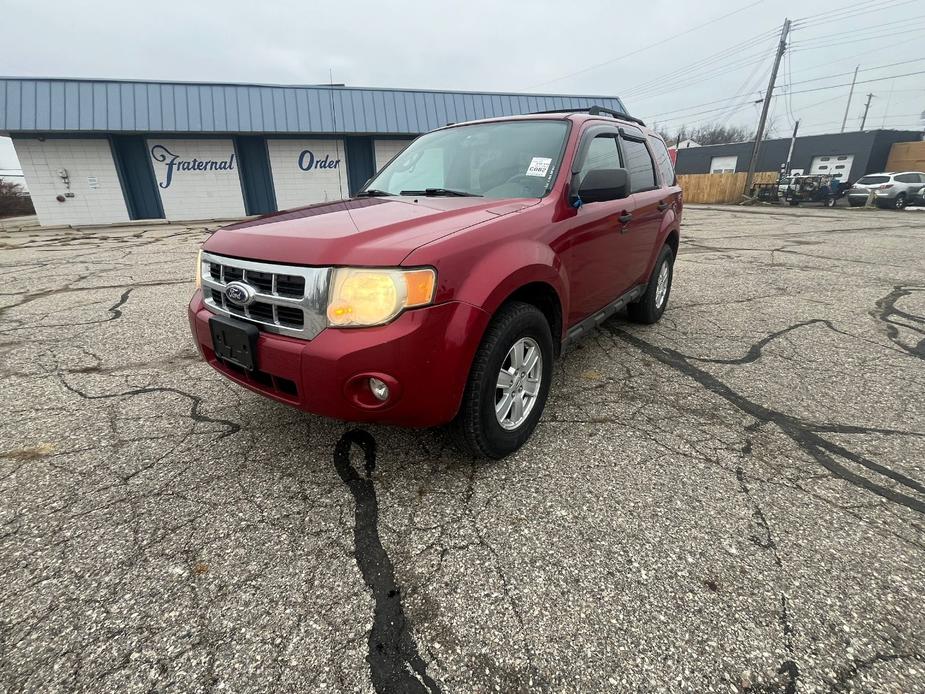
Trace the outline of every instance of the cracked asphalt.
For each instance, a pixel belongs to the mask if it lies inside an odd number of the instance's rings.
[[[58,231],[9,226],[0,235],[0,691],[19,692],[287,692],[923,692],[925,685],[925,217],[917,213],[688,207],[669,310],[657,326],[641,327],[616,317],[559,360],[545,417],[525,449],[498,463],[475,462],[455,452],[445,432],[355,426],[302,414],[225,381],[197,358],[186,323],[195,251],[207,228],[170,225]]]

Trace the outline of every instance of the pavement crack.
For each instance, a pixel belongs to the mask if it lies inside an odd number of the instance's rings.
[[[367,660],[374,689],[380,694],[393,692],[428,693],[440,692],[439,685],[426,672],[427,665],[418,652],[411,630],[411,624],[404,612],[401,601],[401,588],[397,583],[392,562],[382,543],[379,533],[379,511],[377,495],[372,477],[376,460],[376,440],[366,431],[352,430],[344,434],[336,444],[334,452],[334,464],[336,471],[355,499],[354,534],[354,557],[365,582],[372,593],[375,603],[373,622],[369,635]],[[364,469],[362,474],[351,464],[350,451],[353,445],[359,446],[364,456]]]
[[[747,414],[760,421],[773,423],[796,443],[798,447],[837,477],[877,495],[925,515],[925,501],[858,474],[836,460],[837,456],[884,475],[912,491],[920,492],[925,488],[921,483],[825,439],[818,434],[813,424],[763,405],[749,399],[712,374],[691,363],[690,358],[670,348],[657,346],[617,327],[606,324],[602,326],[616,337],[627,342],[654,359],[686,375],[707,389]]]

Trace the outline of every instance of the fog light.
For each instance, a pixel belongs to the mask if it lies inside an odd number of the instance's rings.
[[[384,403],[389,397],[389,388],[387,384],[378,378],[370,377],[369,380],[369,386],[370,390],[376,399]]]

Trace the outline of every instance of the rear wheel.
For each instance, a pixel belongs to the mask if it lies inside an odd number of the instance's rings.
[[[660,252],[645,292],[641,298],[636,302],[629,304],[627,308],[630,319],[638,323],[651,324],[657,322],[661,317],[667,305],[673,280],[673,270],[674,254],[670,246],[665,245]]]
[[[523,445],[532,433],[543,411],[548,394],[552,372],[553,345],[550,327],[543,313],[533,305],[520,302],[511,302],[502,307],[493,319],[475,356],[459,413],[453,425],[459,445],[473,455],[499,459],[515,451]]]
[[[827,207],[834,207],[836,204],[836,198],[832,197],[827,197],[824,201],[824,206]]]
[[[893,205],[895,209],[903,210],[906,206],[906,195],[903,193],[899,193],[894,200]]]

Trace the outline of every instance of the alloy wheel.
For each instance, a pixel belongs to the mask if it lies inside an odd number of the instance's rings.
[[[526,421],[536,404],[540,391],[543,369],[542,354],[538,344],[532,337],[523,337],[515,342],[507,353],[498,375],[495,392],[495,412],[497,420],[502,428],[509,431],[517,429]]]

